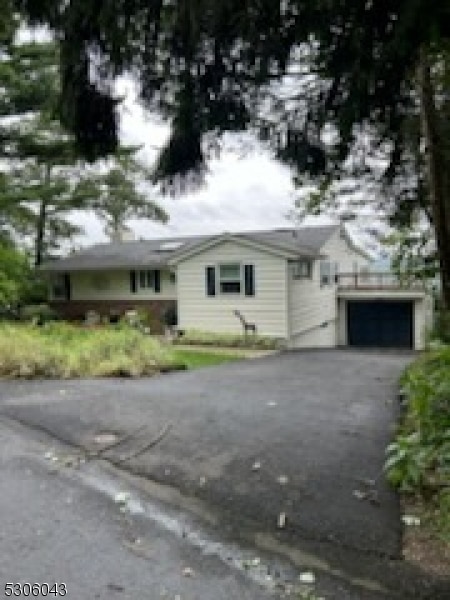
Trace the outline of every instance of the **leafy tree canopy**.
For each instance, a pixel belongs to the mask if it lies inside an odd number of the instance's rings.
[[[51,0],[17,0],[17,5],[33,19],[50,22],[61,42],[63,120],[76,133],[78,147],[91,159],[117,147],[117,116],[112,84],[115,75],[130,69],[140,82],[143,103],[172,119],[172,134],[159,159],[155,177],[172,181],[177,175],[203,169],[208,154],[205,134],[254,127],[281,157],[301,173],[309,173],[325,182],[338,175],[349,160],[353,160],[353,174],[357,177],[371,169],[369,158],[383,153],[386,165],[383,174],[391,186],[396,217],[404,222],[420,203],[430,207],[440,260],[444,297],[450,307],[450,236],[448,119],[450,111],[449,85],[450,3],[419,0],[231,0],[222,3],[215,0],[120,0],[66,2]]]
[[[105,225],[105,232],[113,239],[120,239],[121,233],[127,229],[127,222],[131,219],[148,219],[165,223],[168,219],[168,215],[151,197],[148,192],[140,192],[138,188],[140,184],[148,183],[150,178],[148,171],[134,156],[136,149],[132,148],[122,148],[113,159],[109,161],[106,170],[80,182],[76,189],[76,194],[89,198],[88,207],[93,210]]]
[[[340,134],[336,158],[344,158],[355,138],[354,124],[367,122],[393,140],[400,134],[402,122],[414,101],[409,83],[418,63],[420,48],[440,53],[443,40],[449,39],[450,7],[446,2],[429,3],[425,0],[285,0],[279,3],[272,0],[258,0],[218,2],[214,0],[181,0],[177,2],[133,0],[120,2],[107,0],[98,5],[88,1],[62,2],[47,0],[22,0],[17,3],[33,19],[49,21],[61,39],[65,117],[89,154],[105,151],[117,141],[117,118],[111,84],[114,74],[131,68],[140,80],[142,97],[149,107],[156,108],[173,119],[173,134],[160,160],[160,176],[170,176],[199,166],[204,158],[200,142],[203,134],[210,131],[242,129],[255,117],[253,102],[255,90],[285,73],[288,65],[307,66],[308,72],[320,75],[321,85],[315,86],[313,99],[297,86],[298,96],[283,146],[290,147],[289,158],[298,160],[304,168],[324,168],[319,135],[322,125],[330,119],[337,125]]]

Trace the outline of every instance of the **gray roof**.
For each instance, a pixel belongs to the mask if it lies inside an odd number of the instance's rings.
[[[202,236],[189,236],[137,241],[128,241],[99,244],[78,251],[63,258],[46,262],[41,266],[41,270],[58,272],[67,271],[79,271],[113,269],[123,269],[167,266],[170,260],[176,258],[177,254],[185,254],[206,242],[221,238],[216,235],[204,235]],[[295,228],[287,228],[265,231],[258,231],[229,234],[233,237],[264,245],[280,251],[298,256],[317,257],[321,248],[338,226]]]
[[[254,241],[265,244],[278,247],[292,252],[306,255],[311,254],[318,254],[325,243],[336,230],[340,226],[334,225],[329,226],[292,228],[285,228],[266,231],[259,231],[241,234]]]

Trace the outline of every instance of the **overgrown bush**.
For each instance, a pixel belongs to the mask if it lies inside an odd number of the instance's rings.
[[[449,506],[450,480],[450,346],[443,346],[427,353],[407,369],[402,379],[402,387],[408,401],[406,414],[395,441],[387,447],[386,469],[389,480],[402,491],[418,494],[437,503],[439,508],[441,502]]]
[[[432,338],[441,342],[445,344],[450,344],[450,311],[438,310],[435,314],[435,320]]]
[[[0,315],[15,312],[18,306],[25,304],[36,304],[45,302],[47,295],[47,283],[40,273],[33,269],[31,266],[29,258],[25,252],[15,247],[11,241],[0,239]]]
[[[130,328],[122,328],[106,327],[93,330],[62,323],[48,323],[40,327],[29,325],[14,325],[3,323],[0,327],[0,377],[13,378],[33,378],[37,377],[60,378],[108,376],[133,376],[150,375],[177,366],[169,350],[161,345],[157,340]]]
[[[185,332],[173,341],[177,344],[209,346],[240,348],[246,348],[272,350],[280,348],[281,341],[275,338],[250,334],[246,335],[218,333],[207,332],[195,330],[190,330]]]
[[[120,320],[121,323],[125,323],[125,325],[129,325],[143,331],[148,331],[152,334],[159,334],[163,332],[164,328],[162,321],[154,312],[149,309],[142,309],[140,308],[135,310],[127,311]]]
[[[21,307],[20,312],[20,320],[31,321],[37,324],[43,324],[50,321],[54,321],[59,319],[57,312],[53,309],[47,304],[34,304]]]

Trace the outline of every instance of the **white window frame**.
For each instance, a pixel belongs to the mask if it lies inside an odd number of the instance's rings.
[[[137,279],[138,289],[155,290],[155,269],[145,269],[137,271]]]
[[[312,260],[308,259],[300,259],[292,263],[292,276],[294,280],[299,280],[312,279],[313,269],[313,265]]]
[[[228,296],[231,295],[242,295],[243,291],[244,284],[243,277],[243,270],[242,263],[236,261],[230,262],[222,262],[217,265],[217,281],[216,281],[219,294]],[[239,277],[223,277],[221,273],[221,268],[229,266],[237,266],[239,269]],[[222,287],[222,283],[239,283],[239,291],[224,291]]]
[[[327,286],[331,286],[336,284],[336,277],[339,271],[339,265],[337,262],[328,260],[321,260],[320,263],[320,283],[321,287]]]

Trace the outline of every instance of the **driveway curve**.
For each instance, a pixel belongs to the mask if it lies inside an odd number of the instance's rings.
[[[385,565],[400,558],[401,536],[398,499],[386,483],[383,473],[384,452],[396,426],[398,378],[412,357],[409,353],[318,350],[293,352],[194,371],[136,380],[5,382],[0,383],[0,412],[35,427],[44,429],[62,440],[82,446],[92,446],[94,435],[100,432],[128,433],[145,425],[149,440],[166,430],[166,434],[149,450],[127,461],[126,467],[139,474],[176,488],[207,503],[233,531],[250,531],[263,542],[267,534],[281,544],[300,545],[339,568],[354,559],[371,564],[382,560]],[[120,460],[121,450],[119,446],[108,455],[113,460]],[[279,521],[281,512],[285,514],[285,523]]]

